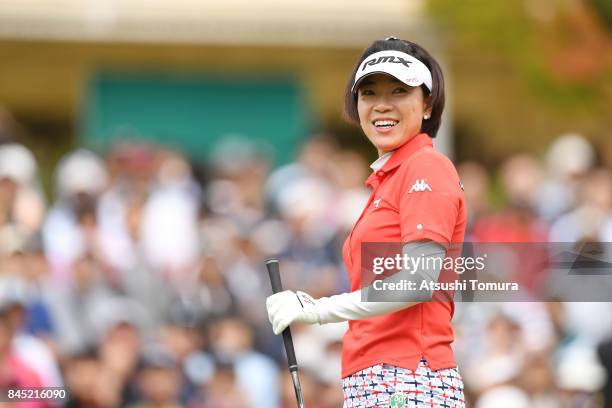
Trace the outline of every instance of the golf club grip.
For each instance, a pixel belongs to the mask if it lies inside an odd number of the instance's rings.
[[[266,264],[272,288],[273,293],[277,293],[283,291],[279,267],[279,261],[275,259],[271,259],[266,262]],[[294,349],[291,332],[288,326],[282,333],[284,345],[290,371],[297,371],[297,362]]]

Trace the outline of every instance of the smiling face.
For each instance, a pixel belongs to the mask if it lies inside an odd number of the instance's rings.
[[[386,74],[374,74],[364,79],[358,88],[357,105],[361,128],[369,140],[377,148],[379,156],[396,149],[420,132],[423,116],[431,116],[431,110],[428,106],[428,101],[424,96],[422,88],[409,86]]]

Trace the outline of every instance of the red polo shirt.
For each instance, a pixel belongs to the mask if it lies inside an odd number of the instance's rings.
[[[343,256],[348,272],[352,291],[359,290],[361,286],[361,244],[369,242],[388,242],[403,243],[424,240],[430,240],[443,244],[463,242],[466,226],[466,210],[462,186],[453,164],[446,156],[434,150],[431,138],[423,133],[415,136],[394,152],[380,170],[373,172],[365,184],[373,189],[370,199],[343,246]],[[349,322],[349,328],[343,339],[342,378],[381,362],[408,369],[415,370],[421,357],[426,358],[430,367],[435,370],[456,366],[451,346],[454,336],[451,321],[454,310],[453,302],[429,301],[385,315]]]

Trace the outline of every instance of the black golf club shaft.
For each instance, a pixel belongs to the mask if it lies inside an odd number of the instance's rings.
[[[304,408],[304,404],[301,387],[298,375],[298,367],[293,344],[291,332],[289,326],[282,332],[284,347],[286,352],[289,370],[293,383],[297,401],[298,408]],[[283,291],[279,267],[279,261],[276,259],[271,259],[266,261],[266,265],[271,283],[273,293],[277,293]]]

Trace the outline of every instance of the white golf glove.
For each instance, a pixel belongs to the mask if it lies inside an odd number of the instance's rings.
[[[362,290],[315,299],[306,293],[300,291],[294,292],[287,290],[273,295],[267,298],[266,303],[269,319],[272,324],[274,333],[278,335],[287,327],[294,322],[299,322],[309,324],[321,324],[364,319],[397,311],[431,299],[432,291],[412,291],[404,294],[398,299],[392,299],[392,293],[387,293],[388,301],[378,301],[366,302],[362,301]],[[432,262],[432,265],[442,265],[445,255],[445,248],[435,242],[427,241],[410,243],[404,245],[404,253],[412,257],[435,258],[440,262]],[[393,279],[414,278],[417,283],[423,279],[437,281],[440,273],[439,268],[435,266],[435,270],[422,268],[389,278],[390,283]],[[364,288],[366,294],[371,293],[372,287]],[[428,264],[426,260],[423,264]]]
[[[281,333],[291,324],[295,322],[299,322],[309,324],[320,323],[317,308],[317,301],[305,292],[299,291],[295,292],[287,290],[275,294],[267,298],[266,305],[269,319],[273,327],[273,331],[277,335]]]
[[[287,290],[273,295],[267,298],[266,305],[270,322],[276,335],[280,334],[290,325],[295,322],[310,324],[322,324],[363,319],[399,310],[419,302],[361,302],[361,290],[332,296],[315,299],[306,293],[299,291],[295,292]]]

